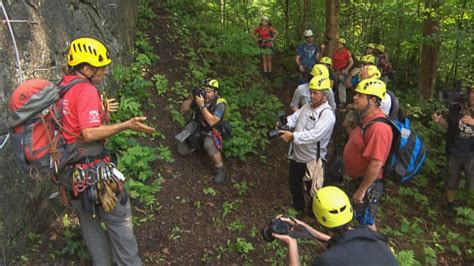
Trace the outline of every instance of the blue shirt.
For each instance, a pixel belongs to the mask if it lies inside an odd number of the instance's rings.
[[[310,71],[316,63],[317,62],[316,57],[316,56],[320,51],[319,47],[314,44],[310,44],[304,43],[300,45],[299,45],[297,49],[297,53],[300,57],[300,64],[304,66],[306,70]]]

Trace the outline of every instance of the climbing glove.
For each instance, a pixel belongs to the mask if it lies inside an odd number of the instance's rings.
[[[102,182],[98,184],[99,192],[99,201],[102,205],[105,212],[109,213],[113,210],[117,202],[117,198],[115,195],[114,191],[117,187],[115,183],[116,182]]]

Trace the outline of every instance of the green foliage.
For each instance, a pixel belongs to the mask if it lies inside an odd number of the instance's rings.
[[[173,163],[174,162],[174,158],[172,157],[172,153],[168,146],[160,145],[160,146],[158,149],[158,154],[159,152],[158,159],[159,159],[169,163]]]
[[[247,241],[245,238],[237,238],[235,244],[230,244],[229,246],[236,251],[241,254],[248,254],[254,250],[255,249],[252,243]]]
[[[472,208],[466,207],[459,207],[455,209],[457,213],[457,215],[455,218],[455,223],[458,224],[469,226],[474,226],[474,211]]]
[[[163,179],[161,176],[160,178],[154,179],[150,184],[146,184],[142,182],[131,179],[127,179],[126,186],[128,190],[129,196],[133,199],[137,199],[145,205],[152,209],[156,206],[155,194],[161,190]]]
[[[396,257],[401,266],[421,266],[421,264],[420,262],[416,260],[415,254],[413,250],[403,250],[396,254]]]
[[[207,187],[203,188],[203,193],[206,195],[216,196],[217,194],[217,192],[213,189],[215,188],[210,187]]]
[[[51,252],[50,256],[57,257],[57,256],[68,257],[76,257],[82,260],[89,260],[89,254],[86,247],[81,235],[79,226],[77,223],[73,223],[70,218],[66,213],[62,218],[62,223],[64,227],[61,233],[61,235],[65,243],[62,247]]]
[[[426,205],[428,205],[429,201],[427,197],[419,192],[417,188],[413,187],[404,186],[400,186],[399,191],[400,196],[410,196],[414,198],[417,204]]]
[[[408,219],[404,217],[402,217],[400,232],[403,233],[408,234],[412,234],[419,235],[423,233],[423,229],[420,227],[421,223],[421,219],[417,217],[415,217]],[[415,241],[417,240],[415,239],[414,239]]]
[[[244,180],[242,181],[234,184],[233,187],[237,189],[239,193],[239,196],[244,196],[247,192],[249,187],[247,183],[248,182]]]
[[[240,219],[237,219],[235,220],[231,223],[228,225],[228,229],[232,231],[236,231],[241,232],[245,227],[245,226]]]
[[[225,201],[223,205],[223,217],[227,216],[228,214],[237,209],[240,207],[240,202],[236,201],[232,202]]]
[[[126,149],[122,155],[119,159],[119,167],[123,167],[125,174],[137,178],[141,181],[145,181],[154,174],[149,163],[154,161],[158,159],[154,149],[149,147],[145,147],[137,145]]]
[[[164,94],[167,90],[168,86],[168,82],[167,78],[163,75],[159,74],[155,74],[152,78],[155,84],[156,91],[158,95],[159,96],[163,96]]]

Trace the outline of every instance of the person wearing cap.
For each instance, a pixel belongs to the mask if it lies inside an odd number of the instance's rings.
[[[340,37],[337,41],[338,41],[337,49],[334,52],[332,56],[333,68],[335,72],[337,79],[338,94],[339,104],[342,106],[346,104],[346,89],[344,85],[344,81],[345,81],[348,75],[349,71],[354,64],[351,53],[345,46],[346,44],[346,40]]]
[[[298,46],[296,51],[297,55],[295,57],[295,61],[298,67],[299,73],[299,80],[298,84],[302,84],[308,82],[310,78],[308,76],[309,72],[313,69],[313,67],[319,60],[321,56],[321,52],[319,47],[315,43],[313,32],[311,29],[306,29],[304,32],[304,42]]]
[[[196,131],[198,135],[192,134],[191,139],[184,143],[178,144],[178,152],[183,155],[191,154],[201,144],[214,164],[214,184],[221,184],[225,182],[225,171],[221,151],[223,146],[222,125],[228,120],[228,110],[227,101],[218,95],[219,83],[216,79],[210,78],[205,78],[201,84],[202,94],[192,95],[182,103],[180,110],[181,114],[193,110],[193,119],[198,125]]]
[[[291,142],[289,156],[290,161],[289,166],[289,186],[292,197],[292,203],[294,208],[298,211],[304,211],[305,207],[304,184],[307,188],[311,188],[311,182],[302,183],[307,169],[307,163],[316,159],[321,159],[325,163],[327,152],[327,146],[330,140],[335,122],[335,114],[333,110],[327,102],[327,98],[330,88],[330,81],[327,75],[320,75],[311,79],[309,84],[310,96],[310,101],[287,118],[287,126],[294,131],[285,130],[281,130],[280,138],[286,142]]]
[[[263,16],[261,20],[260,25],[253,31],[252,36],[258,43],[258,45],[262,50],[262,65],[263,71],[266,75],[270,75],[272,72],[272,61],[273,45],[273,41],[275,40],[279,33],[272,25],[267,17]]]
[[[327,250],[314,259],[312,265],[324,266],[335,265],[386,265],[390,266],[399,264],[387,244],[388,240],[385,236],[370,229],[366,226],[359,226],[355,228],[350,228],[350,223],[353,219],[354,213],[349,199],[345,192],[334,186],[327,186],[318,190],[315,194],[313,199],[312,208],[313,213],[320,225],[324,227],[327,233],[321,232],[304,222],[294,218],[278,217],[282,221],[290,225],[290,230],[289,234],[285,235],[273,233],[273,237],[287,244],[288,250],[288,264],[291,266],[297,266],[301,265],[299,257],[298,243],[295,236],[302,231],[306,235],[327,245]]]
[[[376,230],[376,212],[379,201],[384,191],[383,178],[383,167],[388,158],[392,144],[393,134],[391,126],[381,122],[371,122],[375,119],[381,117],[387,117],[380,108],[382,100],[386,97],[386,86],[384,82],[375,78],[369,78],[358,83],[355,90],[356,94],[353,98],[355,110],[360,114],[361,122],[352,129],[347,143],[344,148],[343,157],[345,172],[351,179],[351,185],[354,191],[352,195],[357,220],[362,224],[367,225],[374,230]],[[370,126],[364,127],[370,123]],[[366,128],[363,132],[362,128]]]

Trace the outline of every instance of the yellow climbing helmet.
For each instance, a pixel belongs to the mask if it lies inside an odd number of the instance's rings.
[[[314,65],[310,73],[313,77],[320,76],[322,76],[329,77],[329,73],[328,69],[325,65],[321,64],[317,64],[315,65]]]
[[[363,55],[360,60],[361,63],[368,63],[374,65],[375,65],[375,60],[376,62],[375,56],[374,56],[371,54],[366,54],[368,55]]]
[[[346,42],[345,38],[339,37],[337,40],[338,42],[344,44],[345,46]]]
[[[330,66],[332,66],[332,59],[329,57],[325,57],[327,56],[323,57],[320,59],[320,63],[326,64]]]
[[[375,96],[382,100],[385,98],[386,90],[386,84],[382,81],[378,79],[374,78],[371,78],[363,80],[357,84],[355,91],[358,93]]]
[[[382,53],[386,52],[385,51],[385,46],[382,44],[377,44],[376,47],[376,49]]]
[[[310,81],[309,85],[309,89],[312,90],[329,90],[331,85],[329,77],[327,76],[320,75],[320,76],[313,77]]]
[[[203,80],[201,84],[202,87],[213,88],[211,89],[218,90],[219,88],[219,82],[215,79],[209,78],[207,78]]]
[[[369,43],[368,45],[367,43],[367,48],[374,49],[376,49],[376,47],[374,43]]]
[[[381,73],[379,69],[374,65],[369,65],[367,68],[367,72],[370,78],[374,78],[379,79],[381,77]]]
[[[112,61],[107,50],[107,49],[103,43],[93,38],[87,38],[79,38],[72,41],[69,48],[67,58],[67,62],[69,66],[73,67],[78,65],[82,63],[87,63],[94,67],[102,67],[110,64]]]
[[[344,225],[350,222],[353,218],[353,210],[348,197],[345,192],[337,187],[333,186],[327,186],[318,190],[315,194],[313,198],[313,204],[312,206],[313,212],[320,224],[328,228],[332,228]]]

